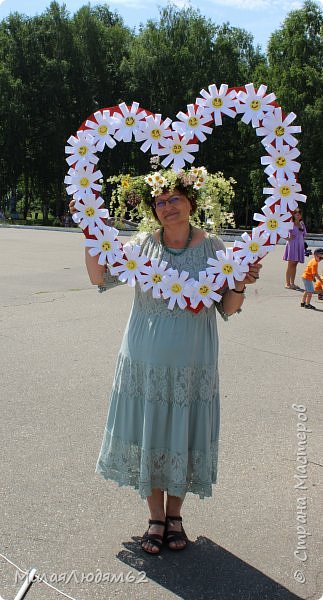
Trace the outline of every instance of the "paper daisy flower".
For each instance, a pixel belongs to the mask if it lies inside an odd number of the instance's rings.
[[[202,108],[204,116],[212,115],[217,126],[222,125],[222,114],[235,118],[236,114],[235,105],[236,92],[234,90],[227,92],[228,88],[228,84],[221,84],[219,91],[215,83],[208,86],[209,93],[204,88],[200,92],[202,98],[196,98],[196,104]]]
[[[85,131],[78,131],[76,136],[71,135],[67,141],[70,145],[65,147],[65,153],[70,155],[66,159],[69,166],[74,166],[74,168],[80,168],[81,166],[85,166],[91,163],[96,165],[99,159],[95,156],[96,149],[94,143],[94,138]]]
[[[179,121],[173,122],[172,127],[176,131],[181,135],[186,137],[187,140],[191,140],[195,135],[199,141],[204,142],[206,139],[205,133],[209,134],[212,133],[212,128],[206,125],[206,123],[210,123],[211,118],[210,115],[205,116],[201,107],[195,108],[193,104],[187,105],[188,113],[187,115],[181,111],[175,115],[181,120]]]
[[[78,201],[75,202],[75,207],[78,212],[73,214],[72,218],[81,228],[83,231],[87,226],[89,229],[89,233],[95,235],[94,231],[98,228],[102,229],[104,226],[102,219],[109,218],[109,211],[104,206],[104,200],[100,197],[96,198],[94,194],[89,194],[82,202]]]
[[[170,299],[168,304],[168,308],[172,311],[176,303],[182,309],[186,309],[187,303],[184,297],[184,291],[187,280],[189,273],[183,270],[179,275],[177,270],[169,269],[166,273],[166,275],[161,285],[163,298],[166,299]]]
[[[133,245],[127,244],[123,246],[124,258],[118,260],[119,265],[110,267],[110,271],[112,275],[119,275],[119,280],[123,282],[127,282],[131,287],[134,287],[137,278],[139,281],[141,270],[148,261],[147,257],[139,255],[142,248],[138,245]]]
[[[167,261],[162,261],[159,263],[158,259],[154,258],[155,259],[151,259],[151,265],[144,266],[141,270],[141,274],[138,278],[141,288],[145,292],[152,289],[152,294],[154,299],[160,298],[162,293],[162,283],[165,276],[165,271],[167,267]]]
[[[206,268],[206,272],[211,275],[215,276],[215,282],[219,290],[226,283],[231,290],[235,287],[235,280],[242,281],[245,277],[248,270],[248,266],[241,263],[240,260],[235,257],[235,253],[233,253],[233,248],[226,248],[226,251],[220,250],[216,252],[217,259],[209,258],[207,262],[211,266]]]
[[[89,253],[91,256],[95,256],[99,255],[98,260],[98,264],[103,265],[107,263],[112,264],[117,260],[121,259],[123,255],[120,242],[116,239],[118,234],[118,230],[108,226],[103,226],[101,232],[98,228],[94,233],[97,239],[85,239],[85,246],[89,248]]]
[[[163,147],[158,150],[158,155],[166,155],[166,158],[162,161],[161,166],[168,167],[173,160],[172,168],[176,172],[185,167],[185,162],[193,163],[195,157],[190,153],[199,151],[199,146],[196,144],[189,144],[187,139],[185,137],[181,138],[176,133],[172,133],[172,136],[163,142]]]
[[[251,122],[253,127],[259,127],[259,120],[263,119],[266,113],[272,113],[274,110],[274,106],[269,104],[277,97],[272,93],[265,95],[267,87],[262,84],[256,92],[252,83],[245,85],[246,92],[240,90],[237,95],[238,102],[236,106],[237,113],[243,113],[242,121],[247,124]]]
[[[94,191],[101,191],[102,185],[96,182],[103,177],[102,173],[98,170],[94,171],[94,165],[90,165],[77,169],[69,169],[68,174],[64,180],[68,187],[66,188],[67,194],[73,195],[76,200],[84,200],[88,195],[92,195]]]
[[[269,240],[271,244],[276,244],[279,237],[287,238],[291,229],[293,228],[293,223],[291,220],[291,214],[289,213],[282,214],[279,205],[276,205],[274,213],[267,205],[262,208],[264,214],[256,213],[254,214],[253,219],[262,223],[255,228],[259,233],[266,232],[269,236]]]
[[[138,132],[136,138],[138,142],[145,140],[141,147],[140,147],[143,152],[147,152],[150,148],[151,154],[157,154],[159,146],[166,139],[172,135],[172,131],[169,128],[172,122],[170,118],[166,118],[162,124],[161,121],[161,114],[156,114],[154,118],[152,115],[147,116],[143,125],[143,129]]]
[[[109,115],[111,113],[107,110],[98,111],[93,114],[95,121],[91,120],[87,120],[85,124],[88,129],[89,133],[93,136],[95,145],[97,151],[103,151],[105,145],[112,149],[116,144],[116,143],[112,136],[116,130],[116,126],[115,119]]]
[[[201,301],[206,307],[210,307],[212,305],[213,301],[218,302],[221,300],[222,296],[215,292],[220,288],[214,281],[214,276],[209,274],[205,271],[200,271],[198,281],[194,280],[192,283],[188,283],[184,290],[185,297],[189,297],[192,308],[195,309]]]
[[[260,233],[255,229],[253,229],[251,236],[245,231],[241,236],[243,241],[237,240],[234,241],[234,248],[240,249],[233,253],[242,261],[242,264],[253,264],[257,260],[264,257],[268,252],[274,249],[274,245],[265,245],[269,238],[269,233]]]
[[[277,172],[277,179],[290,178],[295,178],[295,172],[298,173],[300,169],[300,163],[296,162],[294,159],[300,155],[299,149],[295,148],[290,149],[289,146],[283,146],[280,150],[275,148],[271,144],[265,148],[269,154],[269,155],[261,157],[261,164],[268,165],[263,171],[270,176]]]
[[[139,106],[139,102],[133,102],[130,111],[124,102],[118,105],[122,114],[118,112],[114,112],[113,117],[115,119],[116,131],[113,137],[118,141],[130,142],[134,135],[134,137],[137,142],[137,135],[144,127],[146,112],[142,111],[138,112]]]
[[[291,126],[290,123],[292,123],[296,117],[295,113],[289,113],[283,120],[281,107],[275,108],[274,109],[273,113],[265,116],[262,122],[262,127],[258,127],[255,133],[259,136],[265,136],[261,142],[265,147],[275,141],[276,149],[282,149],[284,143],[292,147],[297,146],[298,140],[291,134],[301,132],[301,126]]]
[[[272,186],[271,188],[263,188],[263,194],[270,194],[270,197],[266,199],[265,204],[270,207],[278,202],[280,203],[280,207],[281,213],[284,213],[295,210],[298,206],[298,202],[306,202],[306,195],[299,193],[301,190],[301,185],[296,182],[294,178],[290,179],[284,179],[280,180],[275,178],[274,176],[271,176],[267,179]]]

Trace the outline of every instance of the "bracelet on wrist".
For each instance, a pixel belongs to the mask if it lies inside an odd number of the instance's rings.
[[[233,291],[233,292],[238,294],[242,294],[244,293],[246,289],[246,285],[243,286],[245,287],[241,290],[232,289],[231,291]]]

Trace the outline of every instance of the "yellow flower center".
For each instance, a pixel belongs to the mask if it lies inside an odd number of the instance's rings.
[[[86,177],[82,177],[79,182],[81,186],[85,188],[88,187],[90,182],[88,178]]]
[[[85,156],[88,151],[88,149],[85,145],[79,147],[78,152],[80,155],[81,156]]]
[[[137,268],[137,264],[136,261],[132,260],[128,260],[130,261],[127,261],[126,266],[128,270],[135,270]]]
[[[156,284],[162,281],[162,278],[160,274],[154,274],[152,277],[152,281],[155,285]]]
[[[229,263],[227,263],[222,266],[222,273],[226,274],[227,275],[232,273],[233,272],[233,268],[231,264]]]
[[[199,121],[200,120],[193,116],[188,119],[188,123],[190,127],[196,127],[198,125]]]
[[[252,100],[250,103],[250,108],[255,111],[259,110],[261,106],[261,104],[260,100]]]
[[[126,117],[125,122],[126,125],[129,126],[129,127],[134,125],[135,121],[134,117],[130,116],[128,117]]]
[[[279,191],[281,196],[285,197],[289,196],[291,192],[291,188],[288,186],[284,185],[280,187]]]
[[[151,137],[156,140],[160,139],[161,137],[161,131],[157,128],[151,130]]]
[[[95,209],[92,207],[87,207],[84,212],[85,212],[85,214],[89,217],[93,217],[95,213]]]
[[[277,220],[273,218],[272,218],[267,221],[267,225],[268,229],[272,230],[272,231],[278,228],[279,224]]]
[[[276,166],[280,168],[286,166],[287,162],[286,158],[284,156],[280,155],[281,156],[278,156],[275,162]]]
[[[277,137],[280,137],[284,135],[285,129],[282,125],[280,125],[276,127],[275,130],[274,130]]]
[[[98,133],[102,136],[106,135],[108,131],[108,129],[107,125],[100,125],[98,128]]]
[[[199,292],[202,296],[206,296],[209,293],[210,289],[206,284],[204,284],[199,287]]]
[[[249,248],[250,252],[255,253],[259,250],[260,246],[257,242],[254,241],[250,243]]]
[[[107,252],[111,250],[111,243],[108,241],[103,241],[101,245],[102,250],[105,252]]]
[[[180,144],[174,144],[172,147],[172,152],[175,154],[180,154],[182,151],[182,145]]]
[[[171,287],[171,291],[175,294],[179,294],[181,292],[182,288],[182,286],[178,283],[174,283]]]
[[[213,107],[218,108],[222,107],[223,103],[222,99],[218,97],[215,97],[212,101],[212,105]]]

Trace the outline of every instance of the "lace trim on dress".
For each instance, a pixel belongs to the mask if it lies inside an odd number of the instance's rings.
[[[138,490],[142,498],[150,496],[154,487],[166,491],[171,495],[183,497],[188,492],[198,494],[200,498],[212,496],[212,485],[217,481],[218,443],[214,442],[211,446],[211,451],[208,455],[198,450],[188,450],[187,455],[165,449],[153,449],[147,450],[134,443],[128,443],[114,437],[106,430],[105,450],[100,455],[96,468],[96,472],[105,478],[117,482],[119,486],[128,485]]]
[[[119,397],[131,398],[133,403],[144,400],[150,403],[158,403],[175,406],[182,408],[197,404],[205,407],[213,404],[218,393],[219,388],[218,379],[218,373],[214,366],[178,367],[157,366],[139,362],[120,354],[116,368],[115,379],[112,394],[116,389]],[[127,377],[122,376],[126,371]]]
[[[98,286],[98,292],[101,293],[113,288],[119,285],[124,285],[124,283],[119,280],[117,276],[111,275],[110,271],[106,270],[103,277],[103,284]]]

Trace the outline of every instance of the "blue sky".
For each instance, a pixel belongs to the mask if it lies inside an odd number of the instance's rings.
[[[231,25],[243,28],[250,32],[254,37],[254,42],[260,44],[265,51],[270,34],[280,27],[289,11],[302,7],[302,0],[191,0],[190,5],[194,8],[198,7],[202,14],[218,24],[228,21]],[[158,7],[167,5],[167,0],[115,0],[107,3],[111,10],[117,10],[123,18],[126,25],[138,28],[140,23],[145,23],[148,18],[157,19],[159,14]],[[50,0],[0,0],[0,20],[13,12],[17,11],[31,16],[41,12],[50,5]],[[89,0],[66,0],[67,9],[72,13],[78,10],[82,5],[87,4]],[[187,0],[176,0],[172,3],[180,7],[187,5]],[[97,0],[90,5],[105,4],[105,2]],[[323,0],[317,0],[317,3],[323,7]]]

